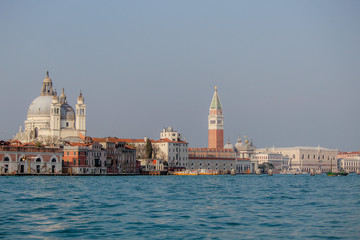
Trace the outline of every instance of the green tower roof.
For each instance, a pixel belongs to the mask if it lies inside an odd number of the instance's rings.
[[[222,109],[221,103],[217,92],[217,87],[215,87],[215,91],[213,96],[210,108],[213,109]]]

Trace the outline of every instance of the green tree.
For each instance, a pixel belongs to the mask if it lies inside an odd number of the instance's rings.
[[[258,165],[258,168],[261,169],[262,173],[268,172],[268,170],[273,169],[275,168],[273,164],[268,162],[264,162],[264,163]]]
[[[150,139],[147,139],[146,146],[146,156],[147,158],[151,158],[152,156],[153,149],[152,146]]]

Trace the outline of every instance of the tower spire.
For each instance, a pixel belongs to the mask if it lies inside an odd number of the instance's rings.
[[[52,81],[50,77],[49,76],[49,71],[46,72],[46,77],[44,78],[40,96],[52,96],[54,95],[54,91],[52,85]]]

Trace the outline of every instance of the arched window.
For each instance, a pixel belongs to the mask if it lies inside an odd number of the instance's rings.
[[[41,160],[42,159],[38,158],[37,157],[36,162],[41,162]]]
[[[56,159],[55,158],[52,158],[51,162],[54,162],[52,163],[56,162]]]
[[[38,128],[35,128],[34,131],[34,137],[37,138],[38,136]]]
[[[9,161],[9,158],[7,157],[5,157],[3,161]]]

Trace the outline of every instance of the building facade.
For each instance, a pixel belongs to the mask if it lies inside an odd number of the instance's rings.
[[[42,147],[31,145],[23,144],[17,141],[11,142],[3,142],[0,146],[0,174],[31,174],[35,175],[58,174],[62,174],[62,149],[58,148],[54,148]]]
[[[299,146],[301,147],[277,148],[270,148],[258,149],[257,152],[262,153],[276,153],[281,154],[285,157],[289,158],[289,170],[296,170],[302,172],[309,172],[312,170],[315,172],[325,172],[332,171],[337,169],[337,156],[338,150],[334,149],[330,149],[319,147],[305,147]]]
[[[57,94],[54,90],[53,84],[48,72],[43,82],[39,97],[33,100],[29,107],[27,114],[27,118],[25,122],[25,127],[24,132],[21,126],[14,139],[24,143],[37,142],[47,145],[59,145],[63,140],[80,141],[79,134],[86,135],[86,106],[81,91],[78,99],[77,97],[76,111],[68,104],[64,89],[63,88],[62,93],[59,98]]]
[[[189,148],[189,158],[187,170],[196,170],[200,171],[204,170],[209,171],[214,171],[224,173],[229,173],[235,169],[235,163],[236,155],[235,151],[229,149],[199,148]]]
[[[356,157],[358,158],[346,158],[338,159],[338,169],[340,170],[344,170],[345,172],[352,173],[356,173],[360,174],[360,157]]]
[[[107,153],[102,147],[99,143],[94,142],[94,143],[87,144],[79,143],[75,143],[65,146],[63,150],[64,155],[63,168],[63,173],[72,175],[75,174],[87,175],[88,174],[106,174],[107,172],[106,165]]]
[[[181,134],[174,130],[173,129],[172,127],[167,127],[169,128],[164,128],[162,132],[160,134],[160,139],[168,139],[172,141],[181,141],[183,140]]]
[[[95,142],[99,142],[106,151],[107,155],[106,166],[108,174],[139,174],[139,169],[137,165],[136,154],[136,149],[130,146],[125,142],[119,139],[115,138],[91,138]]]

